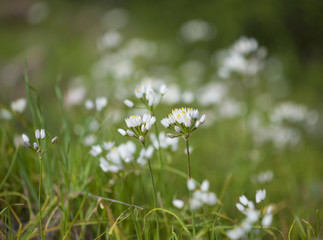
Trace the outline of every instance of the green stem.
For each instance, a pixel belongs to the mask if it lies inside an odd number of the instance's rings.
[[[155,186],[154,179],[151,166],[150,161],[148,158],[148,164],[151,178],[152,184],[153,189],[154,201],[155,208],[158,208],[157,199],[156,190]],[[159,233],[160,235],[159,229],[159,225],[158,216],[156,212],[156,218],[157,234],[157,239],[159,239]]]
[[[41,239],[43,239],[44,238],[43,233],[42,219],[42,215],[41,198],[41,194],[42,180],[42,176],[43,162],[41,153],[39,154],[40,168],[40,174],[39,187],[38,200],[40,216],[40,225],[41,235]]]
[[[190,180],[191,176],[190,158],[189,146],[189,142],[188,137],[186,140],[185,138],[186,144],[187,156],[188,172],[188,180]],[[196,231],[195,222],[195,218],[194,211],[191,206],[191,212],[193,227],[193,237],[195,240]],[[189,193],[190,191],[190,197],[192,200],[192,192],[190,189]]]

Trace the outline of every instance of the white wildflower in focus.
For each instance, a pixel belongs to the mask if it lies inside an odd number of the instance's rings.
[[[258,190],[256,193],[256,203],[260,203],[262,201],[266,198],[266,190],[264,189],[262,190]]]
[[[43,139],[45,138],[45,134],[46,134],[44,129],[41,129],[40,132],[40,138]]]
[[[65,96],[65,103],[66,105],[72,107],[70,106],[78,105],[82,103],[86,95],[86,89],[83,87],[75,87],[77,88],[73,88],[69,89]]]
[[[182,200],[178,199],[173,199],[172,204],[173,202],[173,204],[176,208],[181,209],[184,207],[184,202]]]
[[[97,97],[95,101],[96,109],[98,112],[102,111],[105,106],[107,105],[108,101],[106,97]]]
[[[212,29],[211,27],[206,21],[198,19],[194,19],[189,21],[184,24],[180,30],[181,35],[184,40],[191,43],[210,39],[212,36]]]
[[[42,142],[40,141],[45,139],[45,130],[43,129],[36,129],[35,132],[35,137],[37,141],[38,142],[35,142],[31,145],[29,137],[25,134],[22,134],[22,140],[25,146],[29,148],[38,153],[42,153],[42,149],[41,146],[43,146],[39,144]]]
[[[87,99],[85,103],[85,108],[88,110],[92,110],[94,107],[95,106],[92,100]]]
[[[11,107],[12,111],[20,114],[23,113],[26,107],[27,103],[26,99],[22,98],[16,100],[12,102],[11,103]]]
[[[134,103],[131,101],[127,99],[125,99],[123,103],[130,108],[134,107]]]
[[[35,138],[39,140],[41,138],[40,135],[40,131],[41,130],[37,129],[35,131]]]
[[[0,119],[9,120],[13,117],[12,116],[11,112],[6,109],[2,108],[0,110]]]
[[[129,136],[137,138],[140,142],[144,142],[145,141],[145,137],[147,133],[155,122],[156,118],[150,114],[145,114],[142,116],[138,115],[134,115],[130,117],[125,119],[126,124],[129,129],[126,131],[122,129],[118,129],[119,133],[124,136]]]
[[[178,108],[172,110],[172,113],[169,114],[167,118],[162,119],[161,122],[164,127],[172,130],[176,132],[176,135],[173,136],[169,135],[167,136],[172,137],[177,137],[182,136],[186,138],[187,139],[193,131],[194,131],[201,126],[200,125],[204,123],[205,119],[205,115],[201,115],[203,116],[198,120],[199,116],[199,112],[197,109],[187,108],[176,109]]]
[[[188,179],[187,182],[187,186],[188,190],[192,191],[196,189],[196,185],[194,180],[192,179]]]
[[[153,132],[150,136],[152,143],[155,149],[159,149],[159,147],[160,145],[160,148],[165,149],[169,147],[170,147],[172,151],[176,151],[178,149],[178,145],[179,139],[177,138],[171,138],[167,137],[165,133],[164,132],[160,132],[158,138],[158,140],[155,134]],[[159,140],[159,144],[158,143]]]

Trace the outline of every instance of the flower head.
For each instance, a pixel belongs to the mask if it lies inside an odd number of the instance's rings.
[[[150,114],[144,114],[143,116],[137,115],[130,116],[130,117],[125,119],[126,124],[129,129],[126,131],[122,129],[118,129],[119,133],[124,136],[128,136],[137,138],[140,142],[144,143],[146,135],[156,121],[156,118]]]
[[[168,117],[161,120],[162,125],[166,128],[168,128],[173,130],[178,134],[176,135],[169,135],[168,133],[168,136],[173,138],[176,137],[183,136],[187,139],[191,133],[198,128],[205,122],[205,115],[201,115],[203,116],[198,120],[199,116],[199,112],[197,109],[189,108],[176,108],[171,111],[173,112],[168,115]]]

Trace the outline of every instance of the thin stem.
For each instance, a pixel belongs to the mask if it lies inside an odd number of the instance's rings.
[[[188,180],[190,180],[191,176],[190,158],[189,146],[189,142],[188,137],[186,140],[185,138],[186,144],[187,155],[188,171]],[[196,231],[195,222],[195,218],[194,211],[191,206],[191,213],[193,225],[193,237],[195,240]],[[190,194],[190,198],[192,199],[192,192],[193,191],[189,190]]]
[[[151,178],[153,190],[154,200],[155,209],[156,208],[158,207],[157,200],[156,190],[155,186],[154,179],[151,166],[150,161],[148,158],[148,164]],[[156,218],[157,234],[157,239],[159,239],[159,225],[158,216],[156,212]]]
[[[188,170],[188,181],[191,177],[191,173],[190,160],[190,158],[189,145],[189,141],[188,139],[184,140],[186,141],[187,158]]]
[[[41,153],[39,154],[40,168],[40,176],[39,187],[38,200],[40,216],[40,226],[41,234],[41,238],[42,240],[44,236],[43,235],[42,217],[42,213],[41,200],[41,194],[42,180],[42,176],[43,162]]]

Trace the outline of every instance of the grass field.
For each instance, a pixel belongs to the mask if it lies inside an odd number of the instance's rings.
[[[0,239],[321,239],[322,233],[323,180],[322,145],[322,71],[323,61],[317,49],[316,58],[309,54],[304,61],[295,40],[289,35],[275,10],[278,3],[265,2],[263,6],[242,7],[240,12],[228,3],[192,4],[188,7],[179,0],[170,7],[167,2],[142,6],[131,3],[120,5],[99,2],[78,4],[70,2],[28,2],[24,5],[6,4],[1,12],[0,51]],[[249,23],[253,18],[258,19],[260,25]],[[278,40],[267,34],[276,31]]]

